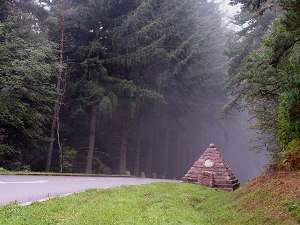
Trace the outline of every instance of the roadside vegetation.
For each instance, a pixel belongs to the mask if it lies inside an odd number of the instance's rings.
[[[276,173],[264,175],[249,182],[236,191],[229,192],[186,183],[156,183],[134,186],[124,186],[106,189],[94,189],[64,197],[59,197],[43,202],[36,202],[29,206],[21,206],[15,203],[0,207],[0,224],[29,225],[40,224],[137,224],[215,224],[230,225],[245,224],[249,225],[266,224],[298,224],[300,220],[300,205],[298,188],[299,184],[299,172],[290,172],[288,173]]]
[[[105,176],[113,177],[111,176],[118,177],[128,177],[129,175],[110,174],[94,174],[76,173],[69,173],[51,172],[40,172],[24,170],[16,171],[12,170],[8,170],[0,167],[0,175],[35,175],[54,176],[80,176],[99,177],[107,177]]]

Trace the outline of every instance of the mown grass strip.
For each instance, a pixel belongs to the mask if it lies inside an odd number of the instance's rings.
[[[105,189],[90,189],[83,193],[79,193],[61,198],[55,198],[45,202],[31,204],[33,205],[23,207],[16,204],[11,204],[0,208],[0,224],[28,224],[32,225],[49,224],[204,224],[218,224],[210,215],[209,208],[203,209],[202,203],[211,201],[212,198],[216,199],[221,199],[228,193],[195,185],[180,183],[155,183],[146,185],[130,186],[123,186],[115,188]],[[205,207],[212,207],[212,205],[208,205]]]
[[[262,210],[248,210],[245,204],[251,200],[262,201],[257,199],[258,193],[250,194],[242,191],[228,192],[192,184],[182,183],[160,183],[156,183],[133,186],[124,186],[106,189],[90,189],[84,192],[71,195],[62,198],[58,197],[44,202],[36,202],[29,206],[20,206],[16,203],[0,207],[0,225],[10,224],[17,225],[37,225],[58,224],[63,225],[96,224],[115,225],[119,224],[144,225],[182,224],[191,225],[197,224],[206,225],[236,225],[245,224],[249,225],[268,224],[298,224],[296,223],[285,223],[272,218],[272,211],[267,211],[268,215]]]

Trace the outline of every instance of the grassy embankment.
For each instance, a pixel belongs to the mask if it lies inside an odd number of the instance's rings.
[[[236,191],[228,192],[186,183],[157,183],[135,186],[127,186],[105,189],[90,189],[85,192],[63,197],[59,197],[40,203],[35,203],[29,206],[20,206],[15,203],[0,207],[0,224],[26,225],[68,224],[108,224],[120,224],[124,225],[131,224],[152,225],[157,224],[195,224],[238,225],[245,224],[249,225],[268,224],[299,224],[300,218],[300,193],[298,187],[300,188],[299,172],[292,173],[281,173],[259,177],[249,182]]]

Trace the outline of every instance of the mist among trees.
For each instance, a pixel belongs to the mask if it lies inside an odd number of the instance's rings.
[[[254,175],[244,173],[255,168],[259,170],[266,161],[264,154],[253,159],[253,164],[241,165],[247,156],[245,144],[255,136],[254,148],[271,153],[269,158],[278,162],[296,148],[299,137],[297,60],[298,48],[297,5],[287,2],[267,7],[244,3],[241,11],[231,21],[243,28],[238,30],[227,29],[219,3],[203,0],[147,0],[38,0],[0,1],[0,133],[0,167],[15,170],[29,169],[34,171],[121,174],[129,172],[137,177],[142,171],[149,177],[159,177],[180,179],[212,141],[232,166],[233,171],[241,170],[245,180]],[[247,120],[255,122],[249,126],[258,134],[243,132]]]

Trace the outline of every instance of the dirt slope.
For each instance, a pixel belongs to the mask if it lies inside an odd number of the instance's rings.
[[[236,206],[238,210],[245,211],[250,220],[254,218],[256,214],[266,218],[266,224],[299,224],[300,216],[300,171],[295,172],[286,172],[268,173],[258,177],[248,182],[235,192],[233,197],[237,202]]]

